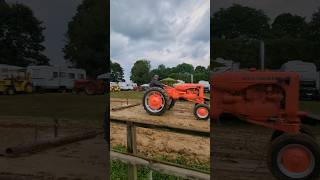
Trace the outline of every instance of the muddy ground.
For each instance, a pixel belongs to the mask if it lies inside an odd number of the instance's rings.
[[[47,118],[0,116],[0,165],[1,169],[0,174],[0,179],[15,180],[71,180],[75,179],[88,180],[103,180],[107,175],[105,174],[107,149],[102,135],[100,135],[95,138],[77,142],[39,152],[35,152],[31,154],[24,154],[18,157],[6,157],[4,152],[6,148],[39,140],[54,138],[53,119]],[[82,122],[66,119],[59,119],[60,128],[58,130],[59,137],[71,135],[76,133],[94,130],[102,130],[99,124],[94,125],[86,122]],[[38,129],[38,134],[36,139],[34,125],[36,121],[39,128]]]

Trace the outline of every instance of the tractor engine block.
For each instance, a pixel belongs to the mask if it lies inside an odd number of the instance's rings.
[[[300,126],[300,117],[303,113],[298,112],[299,96],[299,76],[297,73],[260,71],[251,70],[251,71],[228,72],[216,75],[212,79],[211,84],[213,91],[211,95],[211,118],[215,119],[219,119],[220,115],[224,113],[232,114],[241,119],[254,123],[262,125],[283,131],[295,133],[299,132]]]

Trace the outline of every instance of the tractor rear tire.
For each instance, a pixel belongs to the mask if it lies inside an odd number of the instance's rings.
[[[166,111],[168,106],[169,98],[165,90],[161,88],[157,87],[153,87],[151,88],[150,88],[144,93],[143,102],[142,101],[145,110],[146,110],[148,114],[153,115],[159,116],[163,115]],[[154,103],[161,103],[159,108],[157,109],[153,108],[151,104],[150,103],[152,100],[149,99],[152,94],[153,97],[152,93],[154,93],[158,94],[159,98],[162,98],[156,101],[158,102],[151,102]]]
[[[95,95],[97,92],[97,87],[95,83],[91,82],[87,84],[86,83],[84,90],[87,96],[88,95]]]
[[[317,180],[320,176],[320,148],[313,138],[306,134],[291,135],[287,134],[283,134],[276,138],[270,143],[268,152],[267,161],[268,167],[272,174],[277,178],[283,180]]]
[[[316,139],[316,137],[309,127],[305,125],[302,124],[300,129],[300,133],[305,134],[314,139]],[[272,141],[283,134],[284,134],[284,132],[276,130],[277,131],[274,131],[272,135],[270,140]]]
[[[173,108],[176,102],[176,100],[172,99],[170,104],[168,108],[170,110]]]
[[[208,105],[206,104],[196,104],[194,108],[194,116],[199,120],[208,120],[210,115],[210,109]]]

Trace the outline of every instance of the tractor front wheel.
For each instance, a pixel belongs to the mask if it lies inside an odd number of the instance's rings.
[[[145,93],[143,99],[143,103],[142,101],[145,110],[151,115],[155,115],[159,116],[165,113],[167,106],[168,101],[169,103],[169,98],[167,94],[162,88],[156,87],[151,87],[153,88],[149,88]]]
[[[286,180],[317,180],[320,176],[320,164],[317,162],[320,162],[320,148],[317,144],[313,138],[306,134],[291,135],[287,134],[283,134],[273,140],[270,144],[268,153],[267,162],[269,168],[273,175],[279,179]]]
[[[206,104],[199,104],[195,105],[194,109],[194,113],[195,117],[199,120],[208,120],[209,118],[209,106]]]
[[[10,87],[6,90],[6,94],[9,95],[14,95],[15,93],[15,88],[14,87]]]

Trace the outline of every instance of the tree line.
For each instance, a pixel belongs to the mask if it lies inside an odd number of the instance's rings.
[[[149,83],[154,75],[159,75],[160,79],[171,78],[178,80],[182,80],[186,82],[191,82],[191,73],[193,76],[193,82],[197,82],[201,80],[208,81],[209,77],[209,67],[198,66],[194,67],[193,65],[185,63],[181,63],[174,67],[167,67],[163,64],[159,64],[157,68],[151,69],[150,61],[142,59],[136,61],[131,69],[131,74],[130,79],[139,85]],[[124,74],[123,69],[119,63],[113,62],[110,59],[111,63],[111,82],[119,82],[124,81]]]
[[[191,81],[191,73],[193,76],[193,82],[197,82],[201,80],[206,80],[206,82],[209,78],[209,67],[198,66],[194,67],[193,65],[185,63],[178,64],[177,66],[173,67],[167,67],[163,64],[158,65],[158,67],[153,69],[151,69],[150,61],[142,59],[143,60],[137,60],[134,64],[131,70],[131,74],[130,78],[131,80],[139,85],[149,83],[154,75],[158,75],[161,79],[168,78],[172,78],[178,80],[182,80],[186,82],[186,83],[190,83]]]
[[[65,36],[66,45],[61,49],[64,53],[65,61],[71,63],[73,67],[85,69],[88,76],[93,77],[107,72],[110,65],[107,58],[109,49],[108,45],[109,37],[107,22],[108,15],[106,10],[108,5],[107,1],[88,0],[84,0],[77,8],[76,14],[68,24]],[[49,58],[44,55],[44,50],[47,48],[42,45],[45,39],[43,32],[45,28],[42,22],[35,17],[32,10],[28,6],[18,3],[8,3],[4,0],[0,0],[0,64],[5,64],[21,66],[25,67],[29,65],[49,65]]]
[[[211,47],[213,50],[211,54],[211,68],[215,67],[214,59],[221,57],[221,58],[233,60],[241,63],[241,68],[258,67],[259,65],[259,53],[260,41],[263,40],[265,44],[266,67],[272,69],[277,69],[284,63],[290,60],[302,60],[319,64],[320,60],[320,9],[314,12],[310,21],[307,21],[305,17],[303,17],[289,13],[280,14],[272,20],[261,10],[256,9],[236,4],[228,8],[223,8],[214,13],[211,17]]]

